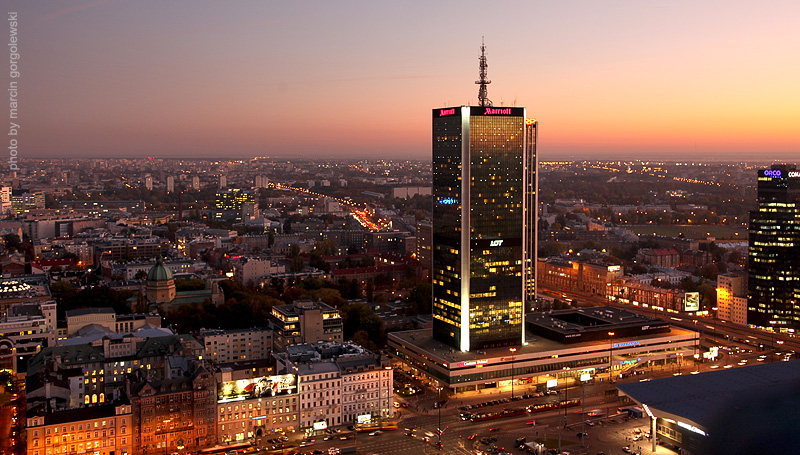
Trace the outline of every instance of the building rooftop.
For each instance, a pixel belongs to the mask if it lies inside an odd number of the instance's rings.
[[[475,361],[485,359],[498,358],[509,355],[509,347],[493,348],[488,348],[481,350],[462,352],[434,339],[432,333],[432,328],[389,333],[389,337],[394,338],[400,343],[406,343],[414,346],[416,351],[424,352],[429,357],[433,359],[440,359],[450,364],[454,363]],[[520,360],[540,357],[544,353],[568,349],[572,351],[590,347],[596,347],[601,344],[608,348],[609,344],[607,332],[605,341],[595,340],[587,340],[567,344],[526,331],[527,344],[523,346],[516,346],[515,357]],[[668,325],[668,332],[647,334],[635,336],[614,333],[613,341],[616,348],[625,347],[627,343],[641,342],[648,339],[666,336],[689,336],[695,332]]]
[[[74,317],[87,315],[92,314],[115,314],[114,308],[106,307],[96,307],[92,308],[86,308],[71,310],[66,311],[66,317]]]
[[[800,391],[797,386],[800,381],[800,361],[794,361],[770,363],[642,382],[624,384],[617,386],[623,394],[644,405],[658,417],[669,418],[695,427],[709,436],[708,442],[713,450],[696,453],[729,453],[734,454],[757,453],[786,453],[786,446],[780,447],[784,442],[792,441],[796,445],[796,436],[800,430],[800,421],[788,416],[795,415],[800,404]]]

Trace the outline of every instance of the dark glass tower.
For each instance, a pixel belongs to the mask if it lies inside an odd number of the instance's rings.
[[[535,231],[536,221],[535,192],[535,141],[531,147],[526,147],[535,132],[535,121],[526,121],[524,108],[496,108],[488,106],[462,106],[433,110],[433,328],[434,338],[462,351],[521,344],[524,340],[523,318],[527,282],[532,286],[535,275],[529,278],[535,263]],[[528,257],[530,245],[534,245],[533,256]]]
[[[797,331],[800,327],[800,256],[800,171],[785,165],[775,165],[771,169],[758,171],[758,209],[751,212],[749,230],[748,324],[780,331]]]

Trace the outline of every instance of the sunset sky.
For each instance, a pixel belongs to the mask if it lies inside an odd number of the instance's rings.
[[[6,9],[20,13],[20,157],[247,157],[254,156],[430,159],[431,151],[431,108],[476,103],[481,37],[485,37],[489,67],[489,97],[496,106],[524,106],[540,123],[539,150],[541,159],[612,159],[621,158],[734,160],[769,159],[797,161],[800,157],[800,2],[794,0],[762,2],[742,1],[380,1],[135,1],[37,2],[12,0]],[[9,27],[4,25],[3,40],[8,43]],[[4,70],[4,89],[9,86],[8,70]]]

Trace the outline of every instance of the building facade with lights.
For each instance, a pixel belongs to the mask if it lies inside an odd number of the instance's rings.
[[[748,306],[747,323],[780,332],[794,332],[800,329],[800,258],[800,170],[786,165],[775,165],[768,169],[758,170],[758,208],[750,213],[748,264]]]
[[[670,364],[676,369],[687,368],[699,357],[699,333],[674,327],[661,320],[611,307],[587,308],[528,314],[526,318],[528,344],[512,348],[502,347],[471,351],[459,351],[436,339],[431,330],[420,330],[389,333],[388,344],[392,353],[416,373],[449,389],[450,393],[511,387],[512,382],[516,387],[543,388],[552,380],[574,382],[583,374],[589,374],[590,378],[614,378],[630,369]],[[567,382],[557,382],[559,388]]]
[[[187,450],[203,448],[216,443],[217,383],[213,375],[203,368],[200,368],[189,377],[174,379],[137,382],[128,384],[127,393],[131,403],[133,425],[137,430],[133,436],[132,454],[161,453],[169,453],[180,450]]]
[[[278,353],[276,357],[278,371],[297,375],[299,404],[298,409],[299,428],[307,432],[324,429],[333,426],[380,419],[390,418],[394,415],[393,400],[393,370],[387,357],[373,353],[352,342],[339,343],[326,342],[290,346],[286,352]]]
[[[525,109],[516,107],[496,108],[489,106],[461,106],[433,110],[433,268],[432,273],[433,295],[433,335],[435,339],[461,351],[503,346],[521,345],[524,341],[523,319],[525,300],[535,297],[535,281],[536,173],[535,142],[537,122],[525,119]]]
[[[6,369],[15,374],[26,374],[28,360],[44,348],[55,345],[57,332],[56,313],[56,303],[52,301],[27,304],[19,304],[9,307],[5,316],[0,319],[0,369]]]
[[[48,455],[86,453],[101,455],[125,455],[133,453],[133,427],[131,407],[128,403],[120,405],[107,405],[83,409],[67,410],[41,415],[34,415],[27,418],[26,434],[27,438],[27,455]]]

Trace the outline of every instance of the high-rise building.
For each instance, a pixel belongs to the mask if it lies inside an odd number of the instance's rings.
[[[243,205],[248,202],[255,202],[255,193],[251,190],[244,190],[240,188],[234,188],[225,190],[218,190],[216,194],[215,209],[213,213],[214,220],[232,220],[241,221]]]
[[[433,332],[436,339],[461,350],[521,344],[523,340],[523,320],[526,283],[535,279],[535,273],[530,273],[536,261],[525,262],[525,250],[529,249],[527,231],[534,235],[536,207],[528,207],[530,201],[528,180],[535,175],[535,162],[529,162],[529,150],[526,146],[526,126],[525,109],[517,107],[495,108],[488,106],[462,106],[433,110],[433,117],[433,311]]]
[[[199,176],[195,176],[192,176],[191,182],[191,186],[193,190],[199,190],[200,188],[200,181]]]
[[[800,244],[800,170],[786,165],[775,165],[768,169],[758,171],[758,208],[750,213],[749,236],[748,314],[746,323],[778,331],[800,330]]]
[[[535,299],[537,190],[536,169],[536,120],[526,119],[525,107],[493,107],[487,93],[487,65],[484,45],[480,59],[479,105],[433,109],[433,271],[433,335],[435,339],[462,351],[524,344],[525,301]]]
[[[169,194],[174,192],[174,177],[172,176],[167,176],[166,179],[166,190]]]

